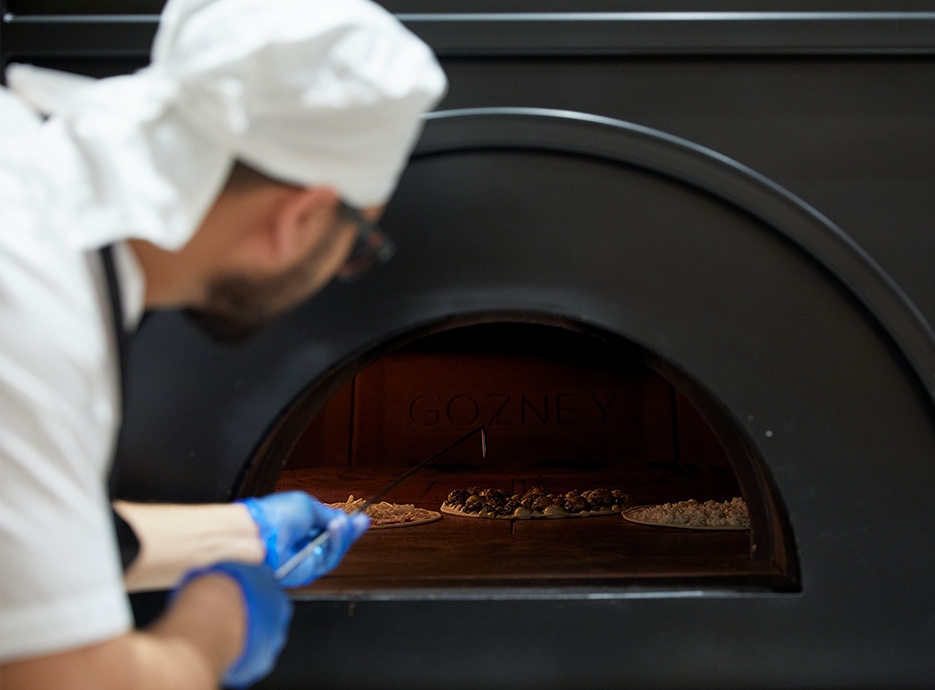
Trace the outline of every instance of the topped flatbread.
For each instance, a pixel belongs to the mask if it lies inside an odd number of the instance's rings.
[[[420,508],[412,504],[398,504],[386,502],[377,502],[363,511],[370,517],[371,529],[380,529],[413,526],[433,522],[441,518],[441,514],[436,511]],[[350,513],[362,506],[366,503],[365,499],[356,499],[351,494],[345,502],[329,503],[330,507],[340,509]]]
[[[747,507],[743,498],[735,497],[730,501],[718,501],[710,500],[702,502],[692,499],[671,503],[637,506],[624,511],[623,517],[632,522],[648,525],[704,530],[745,530],[750,528],[750,521]]]
[[[635,504],[630,496],[619,489],[600,488],[587,490],[573,489],[563,493],[552,493],[538,485],[521,494],[506,489],[474,487],[452,491],[440,509],[442,513],[467,517],[497,519],[567,518],[580,517],[591,517],[616,514]]]

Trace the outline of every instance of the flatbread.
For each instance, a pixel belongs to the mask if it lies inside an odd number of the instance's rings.
[[[441,518],[441,513],[418,507],[412,504],[398,504],[386,502],[379,502],[371,505],[364,511],[370,518],[370,529],[382,529],[400,527],[409,527],[433,522]],[[356,499],[351,494],[346,501],[326,504],[331,507],[343,510],[349,514],[365,504],[365,499]]]
[[[632,497],[617,489],[572,490],[562,493],[551,493],[542,487],[535,487],[522,494],[503,489],[470,487],[472,488],[452,491],[440,508],[442,513],[464,517],[491,519],[526,519],[547,518],[552,519],[594,517],[618,514],[633,505]]]
[[[700,530],[746,530],[750,528],[750,522],[746,504],[742,498],[736,497],[729,501],[710,501],[700,502],[693,499],[672,503],[636,506],[622,512],[622,516],[627,520],[638,524]]]

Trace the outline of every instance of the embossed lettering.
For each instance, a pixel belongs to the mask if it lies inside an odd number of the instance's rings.
[[[414,398],[411,402],[409,408],[409,416],[411,421],[417,425],[426,427],[436,425],[440,421],[438,410],[434,407],[428,407],[426,410],[426,404],[431,404],[432,397],[427,395],[421,395]],[[418,405],[420,412],[416,410]]]
[[[430,427],[445,423],[457,426],[466,426],[478,423],[500,427],[533,425],[538,426],[567,426],[583,424],[589,422],[607,424],[611,408],[619,396],[617,391],[603,394],[566,392],[551,394],[508,394],[504,393],[480,395],[461,393],[439,396],[428,394],[418,395],[411,399],[408,411],[409,420],[419,427]]]
[[[555,396],[556,400],[555,405],[555,419],[557,425],[570,424],[579,424],[581,420],[577,416],[578,408],[574,403],[580,394],[574,393],[560,393]]]
[[[488,426],[506,426],[512,423],[508,420],[504,420],[500,418],[503,411],[507,406],[511,400],[512,396],[508,394],[492,394],[487,396],[488,399],[495,400],[502,398],[502,402],[490,418],[488,422]]]
[[[458,425],[470,425],[477,421],[480,414],[480,408],[476,401],[471,397],[465,394],[461,394],[451,398],[446,408],[448,420],[452,423]]]
[[[603,424],[607,422],[607,412],[612,403],[617,399],[617,393],[613,393],[603,404],[593,392],[590,396],[592,400],[596,403],[601,413],[601,423]]]
[[[544,424],[548,424],[548,395],[543,396],[543,403],[541,411],[535,407],[526,395],[522,393],[521,398],[521,410],[520,417],[522,425],[526,423],[526,412],[527,408]]]

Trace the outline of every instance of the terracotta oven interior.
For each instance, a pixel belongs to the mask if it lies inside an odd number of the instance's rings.
[[[405,470],[465,435],[469,436],[391,492],[384,500],[437,510],[451,490],[473,486],[502,488],[521,493],[537,484],[552,492],[604,487],[624,489],[638,505],[692,500],[726,501],[742,495],[750,507],[751,530],[707,531],[641,525],[613,516],[557,520],[483,520],[445,515],[438,522],[399,529],[370,530],[334,573],[313,585],[315,593],[465,587],[623,587],[693,583],[699,586],[792,590],[798,588],[793,544],[781,501],[761,460],[719,404],[673,368],[624,339],[588,330],[570,321],[541,323],[527,316],[519,321],[486,320],[413,334],[368,365],[349,364],[323,385],[310,387],[283,418],[263,446],[242,491],[303,489],[330,503],[371,496]],[[468,435],[483,425],[487,436],[487,455],[482,454],[480,435]]]

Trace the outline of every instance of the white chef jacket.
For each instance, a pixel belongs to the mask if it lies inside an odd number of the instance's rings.
[[[134,624],[124,586],[107,491],[107,478],[120,420],[119,368],[106,285],[97,251],[78,222],[77,205],[93,206],[93,195],[82,189],[80,177],[67,173],[67,143],[43,140],[45,127],[37,115],[0,86],[0,662],[90,645],[127,631]],[[143,309],[143,278],[128,247],[120,245],[115,257],[122,284],[122,298],[130,322],[137,320]]]
[[[25,104],[0,87],[0,659],[19,658],[95,642],[126,630],[131,625],[105,487],[119,419],[119,390],[109,316],[95,251],[134,236],[171,251],[184,247],[200,225],[238,158],[275,178],[303,186],[330,185],[352,204],[371,207],[385,202],[394,188],[422,126],[422,115],[440,100],[448,83],[430,48],[376,3],[351,0],[227,0],[169,0],[157,30],[150,65],[136,73],[93,82],[24,66],[5,73],[20,95],[53,114],[44,125]],[[123,304],[140,312],[142,292],[139,279]],[[132,273],[132,262],[123,254],[123,271]]]

